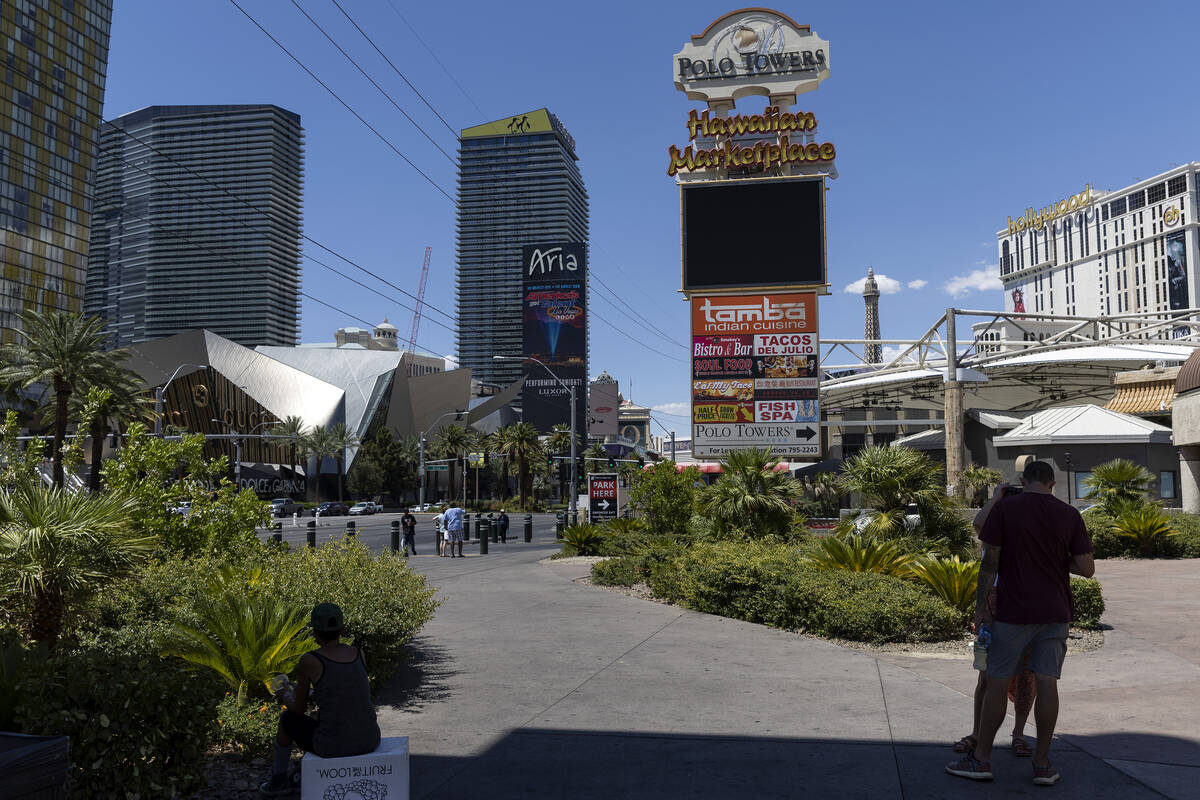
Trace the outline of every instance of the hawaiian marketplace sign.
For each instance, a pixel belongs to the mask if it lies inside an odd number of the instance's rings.
[[[707,110],[698,113],[695,109],[691,110],[686,124],[690,143],[681,149],[675,145],[670,145],[667,174],[672,177],[681,172],[754,167],[758,172],[780,166],[832,163],[836,157],[836,148],[832,142],[793,141],[792,135],[812,134],[817,128],[817,118],[810,112],[788,112],[769,105],[761,114],[715,117]]]
[[[674,83],[688,98],[713,104],[724,103],[731,105],[740,98],[757,95],[794,103],[796,95],[815,90],[829,75],[829,45],[806,25],[800,25],[784,14],[764,8],[750,8],[732,12],[716,20],[702,33],[692,37],[673,58]]]

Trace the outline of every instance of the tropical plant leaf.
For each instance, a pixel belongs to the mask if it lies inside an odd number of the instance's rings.
[[[927,555],[918,557],[909,564],[909,572],[916,580],[923,584],[946,603],[957,608],[964,613],[971,613],[976,606],[978,579],[980,562],[975,560],[963,561],[956,556],[948,559]]]
[[[829,536],[821,538],[814,552],[805,557],[805,562],[818,568],[877,573],[898,576],[906,575],[913,556],[904,552],[898,544],[855,534],[844,536]]]

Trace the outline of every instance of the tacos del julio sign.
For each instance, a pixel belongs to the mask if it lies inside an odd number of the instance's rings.
[[[733,12],[714,21],[703,33],[693,36],[673,58],[674,85],[691,100],[731,104],[743,97],[756,95],[784,99],[794,104],[796,95],[815,90],[829,74],[829,45],[806,25],[800,25],[785,15],[768,9],[752,8]]]

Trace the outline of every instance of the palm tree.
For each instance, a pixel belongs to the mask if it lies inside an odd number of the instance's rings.
[[[602,445],[596,443],[588,447],[584,454],[585,462],[584,472],[588,474],[607,470],[607,460],[609,456],[607,452]]]
[[[501,462],[502,500],[506,499],[511,496],[509,477],[510,463],[514,448],[512,440],[512,426],[505,426],[499,428],[488,437],[488,448],[493,452],[502,454]]]
[[[298,453],[301,448],[306,429],[303,418],[292,414],[271,428],[271,435],[288,440],[290,459],[289,463],[291,474],[294,480],[296,474],[296,465]]]
[[[982,505],[986,500],[986,493],[988,489],[1000,483],[1003,475],[998,471],[984,466],[972,464],[959,474],[959,484],[963,491],[963,496],[977,506]]]
[[[270,679],[276,674],[291,672],[303,654],[312,648],[304,607],[284,600],[269,592],[255,590],[244,581],[236,581],[236,572],[225,566],[198,601],[196,609],[199,625],[175,622],[164,653],[215,671],[235,693],[238,706],[243,705],[252,688],[257,687],[262,695]],[[260,576],[256,570],[248,578],[252,585]]]
[[[572,439],[570,426],[564,423],[554,424],[551,432],[546,441],[548,454],[561,455],[569,453]],[[566,486],[567,482],[559,480],[560,496],[565,502]],[[561,478],[562,469],[553,469],[551,474]],[[555,467],[561,467],[562,461],[555,463]]]
[[[444,457],[456,459],[449,464],[449,494],[451,498],[457,497],[456,488],[456,469],[459,459],[470,450],[474,442],[471,430],[461,425],[449,424],[441,428],[435,436],[434,444],[435,450]]]
[[[32,639],[53,646],[60,636],[70,607],[124,574],[150,556],[157,543],[157,537],[134,531],[128,520],[136,512],[134,500],[117,494],[72,494],[28,481],[11,490],[0,491],[0,593],[23,604],[28,610],[27,630]]]
[[[793,504],[803,493],[803,487],[786,470],[777,471],[780,460],[768,449],[733,450],[722,462],[722,477],[700,495],[698,507],[701,513],[711,518],[722,533],[735,528],[744,527],[756,535],[785,535],[795,514]]]
[[[525,422],[520,422],[510,426],[510,439],[511,451],[518,460],[519,492],[520,505],[523,510],[527,508],[526,498],[530,495],[530,481],[529,468],[530,460],[536,458],[541,452],[540,436],[537,430],[532,424]]]
[[[315,458],[315,490],[316,500],[320,502],[320,481],[322,474],[323,459],[337,454],[337,447],[330,431],[323,426],[313,426],[304,438],[304,449]]]
[[[344,422],[337,422],[329,429],[330,443],[337,463],[338,475],[338,500],[342,503],[343,497],[344,471],[343,466],[347,450],[359,447],[361,443],[360,438],[349,429]]]
[[[1146,492],[1153,481],[1153,476],[1143,467],[1127,459],[1115,459],[1096,466],[1084,484],[1088,491],[1087,497],[1097,499],[1110,513],[1119,510],[1121,506],[1135,505],[1142,501]]]
[[[149,422],[152,417],[152,410],[148,398],[141,392],[141,381],[134,372],[124,369],[118,369],[107,375],[101,383],[89,385],[85,394],[82,386],[70,395],[70,415],[80,421],[89,412],[88,432],[91,442],[91,468],[89,478],[89,493],[99,493],[101,486],[101,466],[105,436],[114,430],[119,430],[123,422],[142,421]],[[55,411],[54,407],[47,405],[43,410],[43,415],[51,420]]]
[[[83,383],[100,384],[106,376],[120,370],[127,353],[123,350],[104,351],[103,320],[72,313],[53,311],[29,311],[22,316],[22,328],[15,332],[20,340],[0,347],[0,358],[6,365],[0,369],[0,383],[16,384],[25,389],[41,384],[54,393],[55,403],[53,455],[53,480],[55,488],[63,488],[64,480],[62,450],[69,418],[70,395]]]

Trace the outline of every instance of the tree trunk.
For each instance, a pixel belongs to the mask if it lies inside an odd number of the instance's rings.
[[[89,478],[89,493],[98,494],[100,490],[100,469],[103,452],[103,445],[107,427],[102,420],[98,418],[91,424],[91,468]]]
[[[456,472],[457,462],[453,460],[449,462],[449,496],[451,500],[457,497],[456,488]],[[455,454],[451,453],[450,456],[455,459]]]
[[[50,648],[54,647],[61,632],[64,615],[64,602],[60,592],[50,589],[38,589],[33,593],[29,636],[36,642],[45,642]]]
[[[68,410],[68,403],[71,392],[70,386],[64,381],[55,379],[56,408],[54,438],[52,451],[53,467],[53,484],[55,488],[62,489],[65,482],[62,447],[65,441],[66,430],[69,417]]]
[[[529,487],[528,471],[525,454],[521,454],[519,458],[519,474],[518,478],[519,486],[519,493],[522,510],[526,510],[526,499]]]
[[[339,503],[343,503],[343,458],[340,452],[336,459],[337,463],[338,493],[338,499]]]

